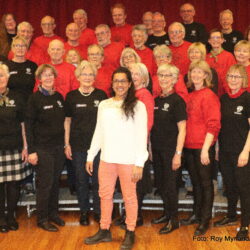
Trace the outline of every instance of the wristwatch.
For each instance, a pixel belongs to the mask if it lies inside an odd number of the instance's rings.
[[[180,151],[175,151],[175,154],[180,155],[182,155],[182,152]]]

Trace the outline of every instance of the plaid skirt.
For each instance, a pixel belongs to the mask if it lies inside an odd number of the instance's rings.
[[[12,181],[18,181],[23,179],[27,176],[31,174],[31,168],[28,164],[24,164],[22,161],[21,150],[0,150],[0,183]]]

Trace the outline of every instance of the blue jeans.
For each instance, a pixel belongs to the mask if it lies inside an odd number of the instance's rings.
[[[98,180],[98,170],[99,166],[100,154],[97,155],[94,160],[93,167],[93,172],[92,177],[88,174],[85,168],[85,166],[87,158],[87,151],[75,152],[73,150],[72,155],[72,163],[75,170],[76,178],[76,191],[79,204],[79,205],[81,212],[85,212],[89,211],[90,207],[89,201],[89,197],[90,177],[92,181],[93,204],[93,209],[96,214],[100,214],[100,200],[98,192],[99,187]]]

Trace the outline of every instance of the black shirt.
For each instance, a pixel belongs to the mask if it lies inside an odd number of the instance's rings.
[[[240,31],[234,30],[230,33],[228,34],[224,34],[223,32],[223,36],[225,41],[222,45],[223,48],[228,51],[232,53],[234,53],[234,47],[237,42],[244,39],[244,38],[243,34]]]
[[[24,120],[24,103],[22,98],[19,94],[15,92],[10,90],[7,96],[9,100],[7,104],[6,103],[2,106],[0,106],[0,149],[3,150],[8,150],[21,149],[23,145],[22,135],[21,124]]]
[[[148,36],[148,38],[145,44],[148,47],[153,50],[157,45],[161,45],[164,44],[168,46],[170,45],[170,40],[168,34],[166,33],[165,35],[161,36],[156,36],[152,35]]]
[[[250,118],[250,93],[246,92],[236,98],[229,98],[228,94],[224,94],[221,98],[221,128],[219,136],[219,140],[220,150],[224,152],[228,152],[238,154],[243,150],[249,131],[249,127],[248,118]]]
[[[56,91],[54,95],[46,96],[39,91],[31,95],[28,101],[26,112],[26,117],[25,122],[27,138],[28,145],[28,149],[29,153],[35,153],[38,147],[46,149],[64,144],[64,121],[65,117],[64,106],[64,101],[62,96]]]
[[[183,120],[187,119],[186,109],[186,105],[183,99],[178,95],[178,94],[174,93],[169,96],[165,97],[158,97],[155,99],[154,118],[154,124],[151,132],[151,136],[152,150],[167,151],[173,152],[176,150],[178,131],[179,133],[177,123]]]
[[[33,89],[35,84],[35,72],[37,68],[37,66],[34,62],[27,60],[26,61],[22,63],[18,63],[13,61],[6,61],[5,63],[8,67],[9,68],[10,76],[8,83],[8,88],[16,91],[20,93],[26,101],[28,100],[29,96],[33,93]]]
[[[70,143],[72,150],[77,151],[84,151],[89,149],[93,134],[95,129],[96,123],[98,106],[101,101],[107,98],[107,96],[104,91],[98,89],[94,89],[94,91],[88,96],[83,96],[78,89],[72,91],[67,94],[65,104],[65,109],[66,117],[71,117],[70,138]]]
[[[195,42],[201,42],[204,44],[206,44],[207,43],[208,35],[206,31],[206,29],[204,25],[200,23],[196,22],[194,22],[190,24],[183,24],[185,28],[185,36],[184,40],[185,40],[192,43]]]

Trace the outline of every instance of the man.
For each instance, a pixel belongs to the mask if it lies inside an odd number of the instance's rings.
[[[120,58],[122,51],[124,48],[124,44],[120,42],[111,42],[111,32],[109,26],[105,24],[101,24],[96,27],[95,32],[97,40],[97,42],[100,46],[104,48],[104,60],[103,64],[108,67],[112,70],[116,70],[115,69],[120,66]]]
[[[243,34],[239,31],[235,30],[234,31],[232,27],[233,21],[233,14],[231,10],[227,9],[220,12],[220,24],[222,28],[221,30],[223,34],[224,39],[224,43],[222,45],[223,48],[233,54],[234,50],[234,47],[237,42],[244,39]]]
[[[191,42],[191,43],[196,42],[201,42],[205,44],[206,44],[207,40],[207,36],[208,36],[204,25],[200,23],[194,21],[195,11],[195,9],[193,5],[189,3],[184,3],[180,8],[180,15],[182,19],[182,24],[184,25],[185,29],[185,40]]]
[[[111,7],[111,12],[113,21],[115,25],[116,26],[111,27],[111,38],[112,42],[123,42],[125,46],[130,46],[131,42],[131,38],[132,26],[128,24],[126,24],[126,20],[127,16],[125,6],[123,5],[124,4],[118,3]]]
[[[34,39],[33,46],[36,47],[37,50],[40,50],[40,52],[38,52],[42,54],[42,58],[43,60],[39,64],[47,62],[49,60],[49,56],[47,51],[48,49],[49,44],[52,40],[56,39],[60,40],[64,42],[62,38],[56,35],[55,35],[54,31],[56,27],[55,20],[53,17],[49,16],[46,16],[41,19],[41,28],[43,33],[44,34]]]
[[[132,30],[132,35],[133,45],[131,46],[137,53],[140,57],[141,58],[141,62],[145,64],[146,65],[148,70],[152,77],[153,74],[153,71],[156,66],[154,62],[154,59],[152,50],[145,46],[145,43],[148,37],[147,32],[145,25],[135,25]]]
[[[169,38],[167,33],[165,32],[165,28],[166,24],[164,15],[158,12],[156,12],[153,14],[152,25],[153,34],[149,36],[147,40],[145,45],[148,47],[153,50],[155,46],[163,44],[168,45],[170,44]]]
[[[179,68],[181,74],[183,75],[187,74],[190,62],[188,56],[188,49],[191,44],[190,42],[184,41],[185,34],[185,30],[184,26],[180,23],[178,22],[174,22],[169,26],[168,31],[169,36],[171,43],[172,44],[168,47],[171,49],[172,53],[172,63]]]
[[[146,26],[147,32],[148,35],[152,35],[153,33],[152,25],[153,13],[150,11],[148,11],[144,13],[142,19],[143,24]]]
[[[76,23],[77,24],[79,28],[81,33],[79,42],[84,46],[87,48],[90,45],[96,43],[96,41],[95,34],[93,30],[87,27],[87,23],[88,19],[86,11],[82,9],[78,9],[74,11],[73,16],[74,23]]]
[[[71,23],[66,26],[66,37],[68,38],[67,43],[66,41],[64,45],[65,51],[65,55],[69,49],[76,49],[79,53],[81,55],[82,59],[86,59],[87,57],[87,49],[84,45],[80,44],[80,35],[81,35],[79,27],[76,23]]]

